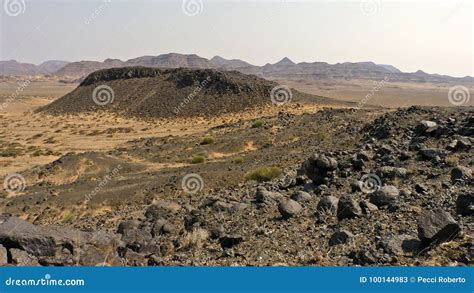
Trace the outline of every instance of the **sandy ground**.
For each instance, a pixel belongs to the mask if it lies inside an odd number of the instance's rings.
[[[231,123],[236,121],[253,119],[257,117],[275,115],[284,108],[278,107],[271,107],[250,112],[210,119],[197,118],[168,121],[144,121],[129,119],[103,114],[88,114],[73,116],[51,116],[33,112],[38,108],[47,104],[54,100],[54,96],[44,97],[37,96],[20,96],[11,102],[7,102],[0,110],[0,176],[4,176],[10,173],[18,172],[38,165],[50,163],[66,153],[72,152],[77,153],[89,151],[105,151],[110,150],[128,141],[150,137],[181,136],[192,134],[203,133],[208,129],[224,123]],[[284,109],[293,113],[313,112],[321,108],[316,105],[290,105]],[[7,97],[0,98],[0,105],[6,101]],[[220,154],[215,154],[216,159]]]
[[[383,83],[367,80],[354,80],[344,81],[338,80],[333,82],[325,80],[323,81],[294,81],[280,80],[279,82],[287,85],[303,92],[357,103],[361,102],[367,95],[370,95],[366,104],[391,108],[404,107],[408,107],[413,105],[430,106],[453,106],[448,99],[450,88],[454,86],[453,84],[412,83],[404,82],[394,82],[389,80]],[[474,106],[474,98],[472,98],[462,106]],[[467,87],[472,95],[474,92],[474,85]]]

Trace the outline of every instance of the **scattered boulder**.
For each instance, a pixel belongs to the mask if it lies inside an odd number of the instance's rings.
[[[326,214],[332,215],[336,215],[337,212],[339,199],[337,197],[331,196],[326,196],[322,197],[317,206],[317,213],[321,215]]]
[[[457,166],[451,170],[451,179],[453,183],[459,181],[464,181],[471,180],[472,178],[472,171],[470,168],[462,166]]]
[[[283,195],[277,192],[273,192],[269,191],[264,187],[262,186],[258,186],[255,194],[255,198],[257,203],[268,203],[276,201],[283,198]]]
[[[447,149],[453,151],[457,152],[460,151],[467,151],[471,149],[471,144],[469,140],[465,139],[454,139],[447,147]]]
[[[151,205],[148,207],[145,213],[145,217],[150,221],[156,220],[160,218],[165,218],[171,215],[173,215],[177,213],[181,208],[181,207],[178,203],[170,201],[160,201],[159,203]]]
[[[309,192],[302,191],[298,190],[300,191],[296,191],[290,198],[298,202],[306,202],[311,200],[312,198],[311,194],[307,193]]]
[[[415,253],[418,249],[420,242],[418,239],[410,235],[404,234],[399,235],[391,235],[381,240],[380,245],[384,250],[384,251],[388,253],[397,255],[410,254]]]
[[[318,185],[326,183],[327,180],[333,177],[333,173],[332,172],[336,170],[338,166],[338,163],[336,159],[332,157],[324,155],[315,154],[304,162],[302,168],[304,172],[314,183]]]
[[[428,135],[433,133],[437,130],[438,126],[438,125],[436,122],[427,120],[422,120],[415,128],[415,133],[416,131],[417,135]]]
[[[370,197],[370,202],[377,206],[378,207],[390,205],[395,203],[398,198],[400,193],[398,189],[394,186],[390,185],[385,185],[378,190],[372,193]]]
[[[456,210],[457,214],[459,214],[463,216],[473,216],[474,214],[474,194],[469,194],[465,193],[467,194],[460,194],[457,199],[456,202]]]
[[[140,221],[136,220],[128,220],[120,223],[117,229],[117,233],[122,234],[126,230],[133,229],[137,229],[140,225]]]
[[[279,203],[278,208],[279,211],[283,218],[287,219],[292,217],[300,213],[302,209],[302,207],[297,201],[290,199],[286,200],[284,200]]]
[[[426,211],[419,217],[418,222],[418,235],[421,241],[422,247],[426,247],[432,245],[437,245],[450,240],[457,236],[460,231],[460,226],[452,217],[449,213],[440,209],[436,209],[431,211]]]
[[[330,238],[329,242],[329,246],[339,245],[340,244],[344,244],[350,240],[354,235],[350,232],[346,230],[341,230],[343,231],[334,232]]]
[[[348,219],[358,217],[362,215],[362,210],[357,202],[350,196],[345,196],[341,198],[340,197],[338,204],[337,212],[337,216],[339,220]]]
[[[397,178],[406,178],[408,175],[408,170],[405,168],[401,168],[390,166],[384,166],[377,169],[376,173],[379,177],[384,178],[394,179]]]

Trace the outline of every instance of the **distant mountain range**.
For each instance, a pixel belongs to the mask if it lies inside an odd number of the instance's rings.
[[[348,62],[333,64],[322,62],[307,62],[295,63],[286,57],[276,63],[262,66],[256,66],[237,59],[230,60],[217,56],[207,59],[194,54],[189,55],[172,53],[155,56],[144,56],[124,61],[117,59],[107,59],[102,62],[96,61],[80,61],[76,62],[56,61],[48,61],[38,65],[18,62],[14,60],[6,61],[0,61],[0,75],[35,75],[39,74],[81,79],[93,72],[101,69],[136,66],[167,68],[183,68],[206,69],[233,70],[248,74],[252,74],[263,77],[273,79],[307,80],[342,79],[361,79],[380,80],[387,77],[392,80],[422,82],[456,82],[467,83],[474,82],[474,77],[467,76],[460,78],[436,74],[429,74],[420,70],[413,73],[405,73],[391,65],[376,64],[372,62],[358,62],[354,63]]]

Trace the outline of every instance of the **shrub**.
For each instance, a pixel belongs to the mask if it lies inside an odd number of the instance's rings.
[[[192,160],[191,158],[191,163],[194,164],[203,163],[205,161],[205,157],[201,155],[197,154],[198,155],[193,155]]]
[[[261,120],[256,120],[252,123],[251,127],[254,128],[258,128],[262,126],[263,125],[263,121]]]
[[[454,166],[458,165],[459,159],[459,157],[457,155],[453,154],[446,156],[445,161],[446,164],[450,166]]]
[[[67,211],[65,215],[64,213],[63,219],[63,223],[69,223],[75,220],[76,217],[75,216],[73,212],[69,211],[68,212]]]
[[[283,171],[279,168],[275,167],[260,167],[256,169],[251,171],[250,171],[245,174],[245,180],[254,180],[258,182],[262,182],[269,181],[281,175]]]
[[[244,158],[239,156],[240,157],[237,157],[233,158],[232,162],[236,164],[241,164],[244,160]]]
[[[203,137],[200,143],[202,145],[212,144],[214,143],[214,139],[212,137],[208,136],[204,137]]]

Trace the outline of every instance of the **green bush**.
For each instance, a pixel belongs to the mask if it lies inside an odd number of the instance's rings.
[[[232,162],[236,164],[241,164],[244,160],[244,158],[239,156],[240,157],[237,157],[233,158]]]
[[[256,169],[251,171],[250,171],[245,174],[245,180],[254,180],[258,182],[262,182],[269,181],[275,178],[276,178],[282,174],[282,170],[280,168],[274,167],[260,167]]]
[[[191,158],[191,163],[194,164],[203,163],[205,161],[205,157],[201,155],[193,155],[192,160]]]
[[[258,128],[262,126],[263,125],[263,121],[261,120],[255,120],[252,124],[252,126],[250,127],[254,128]]]
[[[204,137],[203,137],[200,143],[202,145],[212,144],[214,143],[214,139],[212,137],[208,136]]]

